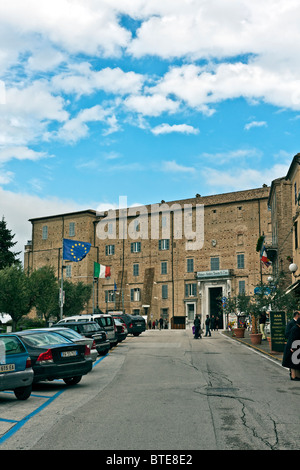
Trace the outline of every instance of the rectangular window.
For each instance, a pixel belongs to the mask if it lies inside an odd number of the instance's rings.
[[[162,285],[162,299],[168,299],[168,285]]]
[[[241,281],[239,281],[239,294],[245,294],[245,281],[243,280]]]
[[[160,251],[165,250],[169,250],[169,239],[162,239],[158,241],[159,243],[158,242],[158,247]]]
[[[106,245],[105,248],[105,254],[108,255],[114,255],[115,253],[115,245]]]
[[[115,291],[113,290],[106,290],[105,293],[105,300],[106,304],[108,302],[114,302],[115,300]]]
[[[139,276],[139,264],[137,263],[138,264],[133,264],[133,276]]]
[[[131,253],[134,253],[141,252],[141,242],[135,242],[131,243]]]
[[[220,268],[219,259],[219,257],[213,257],[210,259],[211,269],[212,271],[217,270],[221,269]]]
[[[298,223],[297,220],[294,224],[294,233],[295,245],[295,249],[298,249]]]
[[[75,222],[70,222],[69,225],[69,236],[75,236]]]
[[[244,254],[237,254],[237,268],[240,269],[244,269],[245,266],[244,261]]]
[[[192,258],[188,259],[187,260],[187,272],[190,273],[194,272],[194,259]]]
[[[190,284],[185,284],[185,297],[195,297],[197,294],[197,284],[195,283],[188,283]]]
[[[66,277],[69,278],[71,277],[72,273],[71,271],[73,270],[71,269],[72,267],[71,265],[67,265],[66,268]]]
[[[141,299],[141,290],[138,288],[134,288],[132,289],[131,290],[131,301],[140,301]]]
[[[48,226],[43,226],[42,229],[42,239],[45,240],[48,238]]]
[[[161,261],[161,274],[167,274],[167,261],[163,261],[162,263]]]

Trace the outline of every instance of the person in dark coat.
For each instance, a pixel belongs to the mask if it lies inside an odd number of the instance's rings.
[[[291,380],[300,380],[300,318],[299,316],[294,327],[293,326],[289,335],[288,340],[285,346],[282,362],[282,366],[290,369],[290,376]]]
[[[210,336],[211,336],[210,323],[210,319],[209,315],[206,315],[205,326],[206,329],[205,336],[209,335]]]
[[[292,328],[296,325],[297,318],[299,318],[300,316],[300,315],[299,311],[295,311],[293,315],[293,319],[286,325],[285,336],[287,340],[288,338]]]
[[[202,337],[200,331],[200,326],[201,326],[199,317],[197,316],[199,315],[197,315],[194,321],[195,332],[194,333],[194,338],[197,339],[200,337],[201,340]]]

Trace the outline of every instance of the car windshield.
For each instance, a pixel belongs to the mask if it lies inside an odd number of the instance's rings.
[[[88,333],[98,331],[100,330],[100,328],[98,324],[82,324],[80,328],[83,333]]]
[[[40,332],[36,333],[33,333],[22,336],[22,339],[29,345],[35,347],[40,347],[47,346],[56,345],[64,343],[71,343],[71,340],[64,338],[60,335],[56,333],[48,332]]]

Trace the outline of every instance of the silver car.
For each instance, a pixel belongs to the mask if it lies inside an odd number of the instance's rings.
[[[13,390],[17,399],[21,400],[25,400],[29,398],[31,394],[34,374],[31,364],[30,358],[26,348],[22,341],[15,334],[0,334],[0,391],[7,390]]]

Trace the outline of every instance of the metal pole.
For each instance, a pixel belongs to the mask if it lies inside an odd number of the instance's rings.
[[[60,320],[62,320],[63,316],[63,270],[64,266],[62,264],[61,271],[61,287],[60,304]]]

